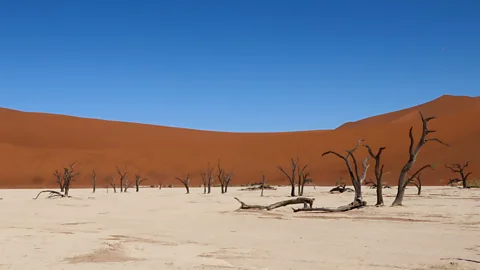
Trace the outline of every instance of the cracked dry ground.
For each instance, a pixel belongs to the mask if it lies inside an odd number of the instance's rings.
[[[259,192],[241,191],[233,187],[227,195],[215,190],[209,195],[203,195],[202,190],[193,188],[188,196],[183,189],[142,189],[139,193],[113,194],[100,189],[93,195],[90,190],[72,190],[70,199],[32,199],[38,190],[0,190],[2,221],[0,225],[1,252],[0,269],[198,269],[479,269],[480,263],[480,190],[464,190],[447,187],[425,187],[422,196],[417,196],[414,188],[408,188],[404,207],[369,207],[344,213],[292,213],[290,206],[270,211],[236,211],[239,205],[234,196],[253,204],[267,204],[288,198],[288,188],[280,188],[275,191],[265,191],[265,197],[259,197]],[[316,198],[316,206],[339,206],[351,201],[353,193],[329,194],[327,188],[308,188],[305,195]],[[364,189],[365,198],[370,205],[375,202],[375,190]],[[385,190],[385,202],[391,204],[395,190]]]

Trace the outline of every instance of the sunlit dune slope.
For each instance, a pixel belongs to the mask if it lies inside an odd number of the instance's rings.
[[[344,163],[335,156],[321,157],[321,153],[328,150],[341,151],[354,146],[358,139],[363,138],[374,148],[387,146],[383,159],[385,166],[385,181],[392,185],[396,184],[399,172],[408,158],[408,130],[413,124],[415,137],[419,139],[421,122],[417,109],[421,109],[424,114],[439,116],[431,124],[431,128],[438,131],[432,134],[451,145],[447,147],[436,143],[429,143],[422,149],[414,169],[427,164],[437,164],[435,170],[422,173],[423,184],[434,185],[443,184],[454,176],[444,167],[444,163],[461,163],[467,160],[471,161],[472,178],[480,178],[480,125],[478,121],[480,114],[480,98],[443,96],[437,99],[417,107],[373,117],[344,125],[335,130],[279,133],[233,133],[213,132],[90,119],[40,113],[29,113],[0,108],[0,187],[7,188],[36,187],[56,187],[53,171],[60,169],[77,160],[76,169],[81,172],[73,186],[86,187],[91,186],[91,173],[94,168],[98,176],[98,187],[105,187],[109,176],[116,176],[116,166],[128,172],[129,178],[133,180],[135,172],[149,178],[148,184],[155,185],[180,184],[174,177],[190,174],[194,185],[200,185],[200,172],[210,163],[214,167],[220,159],[222,167],[228,170],[234,169],[233,186],[259,181],[264,172],[269,183],[286,184],[287,180],[276,167],[281,164],[288,171],[290,158],[298,156],[302,164],[306,164],[316,185],[334,184],[341,176],[349,183]],[[356,155],[359,160],[366,156],[365,148],[361,148]]]

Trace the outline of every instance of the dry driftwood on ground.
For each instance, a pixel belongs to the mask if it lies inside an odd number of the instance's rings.
[[[249,191],[262,190],[262,188],[266,190],[274,190],[278,189],[274,187],[269,185],[265,185],[259,184],[261,185],[258,185],[247,187],[239,190],[244,191]]]
[[[316,208],[303,208],[293,209],[294,212],[343,212],[359,208],[366,206],[366,202],[364,201],[359,202],[357,201],[353,201],[353,202],[347,205],[342,206],[335,208],[322,208],[324,207]]]
[[[313,207],[313,204],[315,199],[313,198],[299,197],[274,203],[269,205],[250,205],[245,203],[236,197],[233,198],[238,201],[241,204],[239,209],[248,210],[246,209],[265,210],[269,211],[271,210],[293,204],[301,204],[308,205],[309,208]]]
[[[334,193],[352,192],[355,190],[352,189],[345,186],[347,185],[343,184],[341,185],[339,185],[331,189],[329,192],[333,194]]]
[[[57,191],[51,190],[42,190],[44,191],[40,191],[35,198],[33,198],[34,200],[38,199],[39,196],[43,193],[48,193],[50,194],[46,197],[47,199],[56,198],[71,197],[66,195],[65,195],[62,193]]]

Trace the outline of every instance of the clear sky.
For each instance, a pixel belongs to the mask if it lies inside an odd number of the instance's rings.
[[[87,117],[222,131],[285,131],[335,128],[343,123],[416,105],[446,94],[480,96],[480,0],[353,1],[210,0],[148,1],[96,0],[67,1],[35,0],[0,0],[0,106],[20,110],[56,113]]]

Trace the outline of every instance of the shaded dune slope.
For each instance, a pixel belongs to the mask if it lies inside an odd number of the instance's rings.
[[[321,157],[321,153],[328,150],[342,151],[355,145],[359,138],[364,138],[372,147],[387,146],[383,159],[385,166],[385,181],[392,185],[396,185],[398,174],[408,157],[408,130],[413,124],[415,137],[419,139],[421,122],[417,111],[419,107],[426,116],[435,115],[439,118],[431,122],[431,128],[437,130],[435,136],[452,145],[448,147],[429,142],[422,150],[413,169],[428,163],[439,164],[434,171],[426,171],[422,176],[425,185],[445,184],[449,178],[457,177],[444,168],[443,164],[471,161],[472,178],[480,178],[480,125],[478,121],[480,114],[480,98],[443,96],[435,100],[415,107],[346,124],[334,130],[278,133],[232,133],[203,131],[91,119],[40,113],[29,113],[0,108],[0,188],[57,187],[52,172],[65,166],[74,161],[78,161],[77,170],[81,172],[73,187],[87,187],[91,185],[91,172],[94,168],[98,174],[97,187],[105,187],[109,176],[116,175],[116,166],[127,170],[131,181],[137,171],[149,179],[148,184],[173,184],[181,186],[173,177],[191,174],[193,186],[201,184],[200,173],[209,163],[215,167],[219,159],[226,170],[235,168],[235,175],[232,181],[233,186],[261,180],[262,173],[266,174],[268,183],[287,184],[287,180],[276,167],[280,165],[289,168],[289,158],[298,156],[303,164],[307,164],[316,185],[332,185],[342,176],[349,183],[344,163],[334,156]],[[367,153],[362,147],[357,154],[357,159],[363,159]],[[369,176],[374,177],[371,169]]]

